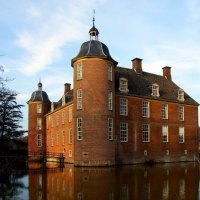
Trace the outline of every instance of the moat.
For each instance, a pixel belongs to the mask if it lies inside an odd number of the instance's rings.
[[[165,200],[169,199],[176,200],[195,200],[200,199],[200,189],[199,164],[192,162],[187,163],[182,163],[146,165],[134,165],[111,167],[89,167],[75,167],[72,165],[66,165],[62,167],[56,167],[56,165],[48,165],[48,168],[44,168],[41,164],[33,163],[29,164],[29,168],[24,167],[20,169],[2,168],[0,170],[0,199],[38,200],[61,200],[65,199],[82,200],[142,200],[150,199],[155,200]]]

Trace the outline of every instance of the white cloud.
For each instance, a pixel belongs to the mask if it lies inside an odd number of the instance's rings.
[[[96,1],[67,1],[67,3],[61,3],[50,5],[55,6],[53,10],[49,8],[46,8],[47,4],[38,5],[33,5],[27,9],[27,13],[29,22],[33,26],[29,26],[22,30],[18,32],[16,44],[23,50],[21,61],[21,65],[19,67],[20,70],[27,75],[32,75],[40,71],[45,69],[49,64],[51,64],[59,59],[63,56],[61,49],[62,47],[67,45],[67,43],[76,41],[77,40],[83,40],[84,35],[87,31],[87,26],[83,23],[87,22],[85,18],[86,13],[91,12]]]

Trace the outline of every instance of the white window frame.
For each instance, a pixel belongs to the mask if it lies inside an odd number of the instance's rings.
[[[113,118],[108,118],[108,138],[109,140],[113,140]]]
[[[179,127],[179,140],[178,138],[179,142],[180,143],[185,143],[185,128],[183,127]]]
[[[56,135],[56,146],[60,145],[59,144],[59,132],[57,130]]]
[[[150,125],[148,124],[143,124],[143,142],[150,142]]]
[[[185,100],[184,95],[184,90],[182,89],[178,89],[178,100],[180,101],[184,101]]]
[[[153,84],[152,85],[152,96],[157,97],[159,97],[160,96],[159,91],[159,85],[155,83]]]
[[[38,147],[42,147],[42,135],[43,134],[39,133],[37,135],[37,145]]]
[[[108,80],[111,81],[112,81],[112,66],[109,62],[108,64]]]
[[[83,94],[82,93],[82,89],[78,89],[77,92],[77,110],[78,110],[82,109],[82,98]]]
[[[178,117],[179,121],[184,121],[184,106],[180,105],[178,107]]]
[[[41,130],[42,128],[42,118],[37,118],[37,130]]]
[[[82,131],[83,122],[82,118],[77,118],[77,140],[83,140],[83,129]]]
[[[51,127],[54,127],[54,117],[52,115],[51,120]]]
[[[56,113],[56,126],[59,126],[59,113]]]
[[[149,101],[143,101],[142,110],[143,117],[149,118],[150,116],[150,105]]]
[[[65,145],[66,141],[64,140],[66,140],[65,131],[64,129],[62,132],[62,145]]]
[[[82,78],[82,64],[80,61],[77,65],[77,80],[81,80]]]
[[[162,105],[162,119],[168,119],[168,104],[164,103]]]
[[[168,126],[167,125],[163,125],[162,128],[162,141],[163,143],[167,143],[168,141]]]
[[[69,150],[69,158],[72,158],[72,150]]]
[[[128,142],[128,123],[122,122],[120,122],[120,141],[123,142]]]
[[[128,80],[125,78],[120,78],[119,81],[119,90],[122,92],[129,92],[128,87]]]
[[[69,144],[72,144],[73,141],[72,128],[69,128]]]
[[[110,90],[108,90],[108,110],[112,110],[113,108],[113,100],[112,91]]]
[[[62,111],[62,124],[65,124],[66,118],[66,112],[64,111]]]
[[[72,107],[69,107],[69,122],[72,122]]]
[[[37,113],[42,113],[42,105],[43,104],[39,103],[37,105]]]
[[[128,99],[124,98],[120,98],[120,115],[127,116],[128,114]]]

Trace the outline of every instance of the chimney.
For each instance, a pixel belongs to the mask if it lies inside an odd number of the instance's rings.
[[[65,83],[64,86],[64,95],[69,91],[71,90],[71,84],[67,83]]]
[[[132,61],[132,68],[136,73],[141,74],[142,74],[142,59],[138,58],[134,58]]]
[[[172,80],[171,75],[171,67],[167,66],[166,66],[162,68],[163,70],[163,77],[164,77],[170,81]]]

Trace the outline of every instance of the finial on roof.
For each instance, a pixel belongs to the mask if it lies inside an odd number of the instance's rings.
[[[95,21],[95,9],[93,9],[93,26],[89,31],[90,36],[90,40],[94,40],[92,39],[98,40],[98,36],[99,32],[97,28],[96,28],[94,23]]]
[[[38,90],[41,91],[42,91],[42,84],[40,79],[38,85]]]

